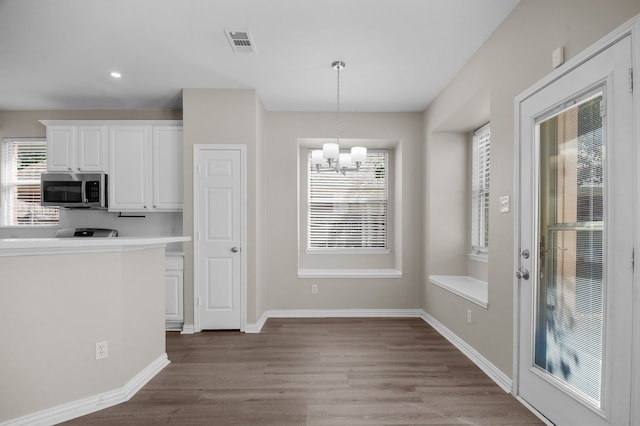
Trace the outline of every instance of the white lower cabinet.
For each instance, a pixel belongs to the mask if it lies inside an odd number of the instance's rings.
[[[182,329],[184,321],[183,286],[184,258],[180,255],[167,255],[165,258],[165,323],[167,329]]]

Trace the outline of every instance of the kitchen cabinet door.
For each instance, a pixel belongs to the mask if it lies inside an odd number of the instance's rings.
[[[155,126],[153,130],[153,208],[157,210],[174,211],[182,211],[183,207],[183,134],[182,127],[170,126]]]
[[[107,127],[98,125],[63,125],[47,125],[47,167],[48,171],[83,172],[108,172],[108,154]]]
[[[76,167],[78,171],[85,172],[108,172],[108,155],[107,126],[77,126],[77,144]]]
[[[150,146],[151,126],[115,126],[110,128],[110,161],[109,184],[109,210],[116,211],[141,211],[148,210],[151,201],[148,197],[151,185],[151,177],[149,162],[151,161]]]
[[[167,329],[182,328],[184,318],[183,309],[183,268],[184,260],[182,256],[168,255],[165,259],[165,321]]]
[[[47,126],[46,132],[47,146],[47,171],[74,171],[76,148],[76,131],[75,126],[67,125],[56,125],[54,126]]]

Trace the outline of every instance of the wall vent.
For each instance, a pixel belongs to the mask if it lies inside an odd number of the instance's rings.
[[[225,33],[230,44],[234,52],[239,53],[255,53],[255,47],[251,35],[249,31],[239,31],[225,30]]]

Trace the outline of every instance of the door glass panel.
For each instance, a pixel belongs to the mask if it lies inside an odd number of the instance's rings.
[[[540,159],[539,240],[536,327],[534,350],[535,364],[596,406],[600,407],[602,375],[604,318],[603,314],[604,224],[604,136],[601,109],[603,98],[600,92],[580,100],[569,107],[538,124]]]

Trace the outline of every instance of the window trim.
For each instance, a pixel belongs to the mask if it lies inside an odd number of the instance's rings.
[[[14,224],[4,224],[7,222],[8,206],[6,205],[7,187],[16,185],[14,183],[9,183],[5,182],[8,173],[7,168],[9,160],[5,158],[7,151],[7,144],[18,142],[44,142],[46,153],[47,147],[46,142],[46,138],[42,137],[5,137],[0,142],[0,229],[36,229],[59,228],[59,215],[58,222]]]
[[[482,224],[489,221],[490,205],[490,163],[490,154],[491,138],[490,121],[472,132],[471,165],[470,230],[470,258],[473,260],[481,260],[483,258],[488,258],[489,253],[488,228],[485,236],[476,236],[476,232],[481,232]],[[485,163],[489,169],[484,178],[488,181],[486,192],[479,188],[480,174],[478,154],[478,145],[482,139],[488,132],[488,158]],[[482,207],[479,202],[484,198],[483,195],[489,198],[486,214],[483,214]],[[479,239],[484,237],[488,244],[479,244]]]

